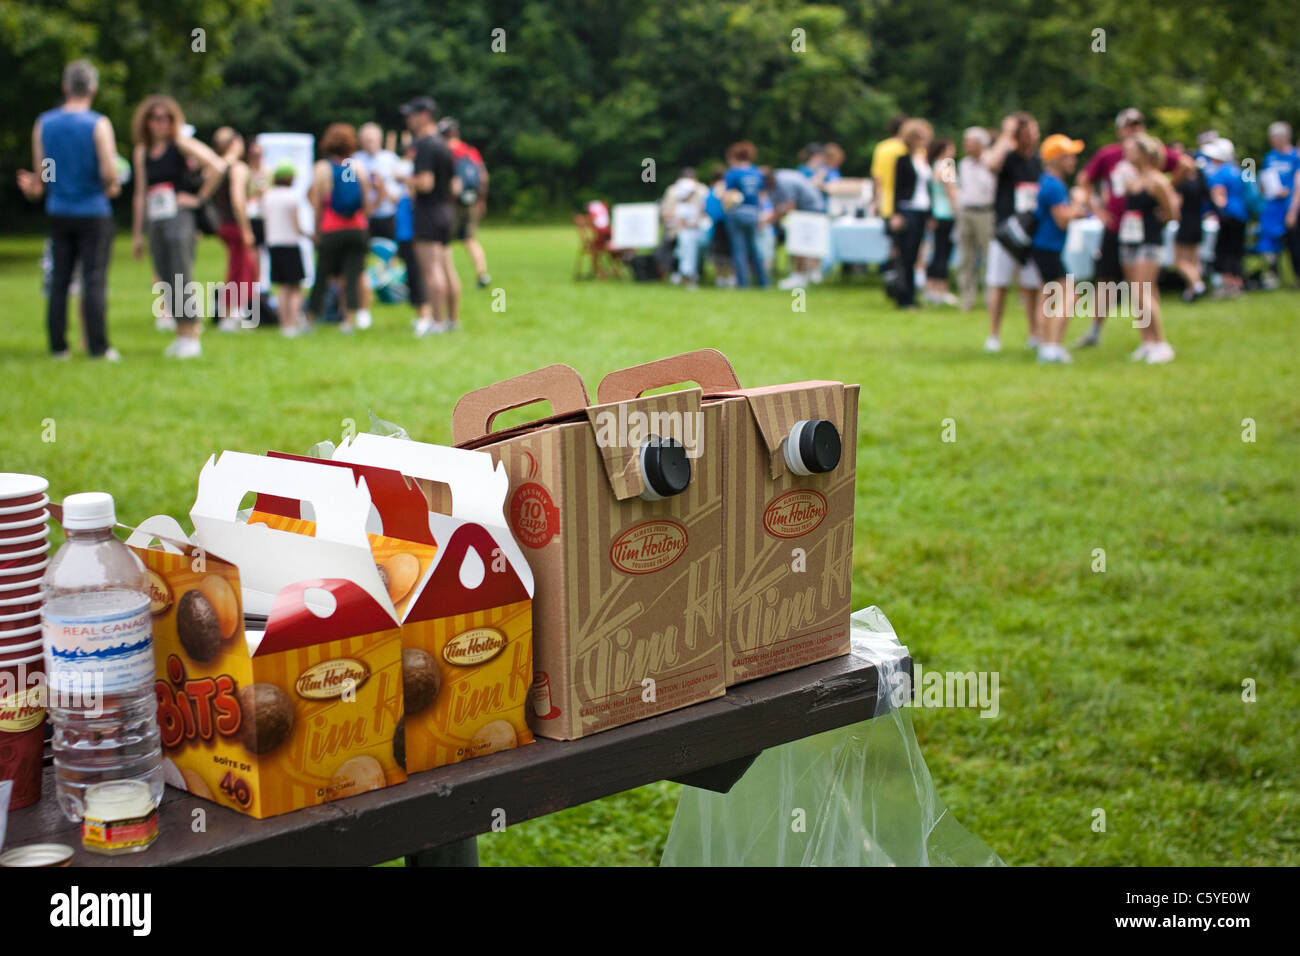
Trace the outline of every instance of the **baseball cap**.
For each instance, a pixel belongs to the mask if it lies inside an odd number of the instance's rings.
[[[1144,114],[1138,109],[1130,107],[1122,110],[1117,114],[1115,122],[1116,130],[1119,131],[1127,126],[1135,124],[1145,124]]]
[[[433,97],[429,96],[416,96],[402,106],[400,111],[403,116],[408,116],[418,112],[427,112],[432,116],[437,116],[438,112],[437,104]]]
[[[1085,144],[1080,140],[1073,140],[1060,133],[1050,135],[1044,140],[1040,149],[1041,158],[1045,161],[1052,161],[1066,155],[1077,155],[1083,151]]]
[[[283,175],[287,175],[296,176],[297,168],[291,160],[285,159],[277,163],[272,172],[273,177],[279,177]]]
[[[1235,147],[1231,140],[1221,137],[1203,146],[1202,151],[1207,157],[1218,162],[1229,163],[1233,162],[1235,157]]]
[[[453,131],[459,132],[458,121],[452,117],[446,117],[438,122],[437,127],[438,132],[443,135]]]

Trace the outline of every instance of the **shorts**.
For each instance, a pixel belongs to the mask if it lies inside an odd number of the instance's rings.
[[[1099,255],[1096,266],[1094,277],[1095,281],[1122,281],[1124,277],[1120,260],[1119,249],[1118,233],[1107,230],[1103,232]]]
[[[1160,263],[1162,251],[1162,245],[1151,243],[1142,243],[1140,244],[1121,244],[1119,253],[1122,266],[1126,267],[1146,263]]]
[[[448,245],[452,240],[455,221],[455,211],[451,200],[446,202],[416,204],[413,213],[413,237],[415,241],[429,241]]]
[[[1043,283],[1058,281],[1066,277],[1066,270],[1059,250],[1052,250],[1033,247],[1030,251],[1030,260],[1037,268]]]
[[[732,253],[729,233],[725,227],[725,220],[714,223],[710,245],[710,252],[714,257],[730,261]]]
[[[377,217],[372,216],[369,220],[369,239],[380,238],[395,241],[395,216]]]
[[[1202,242],[1204,235],[1201,215],[1197,212],[1180,220],[1179,227],[1175,237],[1175,243],[1179,245],[1198,245]]]
[[[305,273],[301,249],[296,245],[290,246],[275,246],[269,248],[270,270],[271,283],[291,286],[300,285],[305,277]]]
[[[462,242],[475,236],[479,217],[476,205],[467,205],[457,202],[455,206],[455,213],[453,233],[454,239]]]
[[[1038,268],[1031,256],[1022,266],[996,238],[989,243],[986,267],[986,285],[991,288],[1006,288],[1014,282],[1022,289],[1038,289],[1042,283]]]

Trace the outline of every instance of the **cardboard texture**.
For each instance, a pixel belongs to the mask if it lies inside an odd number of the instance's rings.
[[[487,451],[509,477],[508,523],[535,574],[534,680],[528,719],[536,735],[559,739],[574,739],[721,695],[724,691],[722,608],[722,471],[707,451],[718,426],[715,412],[701,407],[699,389],[590,407],[579,375],[567,366],[555,365],[472,392],[458,401],[452,420],[456,445]],[[688,451],[691,479],[683,492],[653,501],[640,496],[647,490],[640,469],[641,445],[654,436],[676,438]],[[556,412],[546,419],[494,433],[490,430],[497,413],[545,399]]]
[[[404,494],[386,499],[379,512],[385,532],[399,525],[411,540],[424,535],[438,548],[426,585],[403,616],[401,630],[406,668],[405,758],[407,771],[417,772],[533,742],[525,711],[532,678],[532,574],[503,517],[509,478],[486,454],[361,433],[336,448],[332,465],[351,468],[372,484],[372,471],[403,477]],[[443,511],[430,510],[425,489],[444,488]]]
[[[265,459],[227,454],[204,469],[193,516],[204,529],[191,543],[175,520],[159,515],[135,528],[127,540],[145,564],[152,579],[157,693],[168,783],[259,819],[398,783],[407,778],[392,749],[403,706],[401,637],[363,530],[370,503],[364,485],[342,470],[321,482],[281,461],[271,469],[239,466]],[[245,492],[261,487],[284,496],[295,486],[310,489],[320,521],[314,539],[236,520],[235,511]],[[243,614],[249,593],[268,605],[265,631],[245,632]],[[276,589],[269,569],[300,559],[303,573],[276,572],[285,582]],[[356,524],[341,520],[344,510]],[[326,504],[336,497],[339,511]]]
[[[703,386],[703,408],[715,407],[720,417],[724,491],[725,623],[728,686],[848,653],[849,640],[858,387],[828,380],[740,389],[730,362],[717,350],[704,349],[608,374],[597,389],[600,402],[636,397],[648,390],[691,381]],[[785,458],[785,443],[797,421],[830,420],[841,437],[840,463],[829,472],[804,476],[791,472]]]

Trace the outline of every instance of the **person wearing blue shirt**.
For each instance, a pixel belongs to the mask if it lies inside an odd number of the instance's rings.
[[[1038,361],[1063,364],[1073,361],[1063,345],[1065,332],[1074,310],[1073,284],[1068,279],[1061,256],[1066,240],[1069,221],[1087,215],[1087,207],[1072,200],[1066,182],[1075,171],[1078,156],[1084,148],[1084,142],[1054,133],[1044,140],[1039,151],[1045,168],[1038,181],[1035,227],[1030,253],[1043,282],[1038,294],[1040,343],[1038,349]]]
[[[1234,144],[1225,137],[1201,147],[1207,160],[1206,179],[1219,222],[1219,229],[1216,241],[1214,268],[1221,278],[1222,283],[1216,297],[1234,297],[1241,294],[1243,287],[1243,261],[1244,239],[1248,215],[1245,186],[1240,169],[1236,164]]]
[[[731,144],[726,153],[729,168],[723,183],[727,192],[739,194],[739,201],[727,208],[727,200],[724,195],[725,220],[739,287],[748,287],[752,278],[756,287],[765,288],[769,283],[758,241],[761,213],[759,198],[764,185],[764,175],[754,164],[756,149],[748,140]]]
[[[106,312],[106,282],[113,235],[110,199],[120,195],[117,151],[111,121],[90,108],[99,83],[97,71],[87,60],[69,62],[62,76],[63,105],[40,114],[32,132],[33,170],[18,170],[17,183],[29,200],[44,198],[49,223],[53,264],[47,307],[47,329],[50,351],[55,359],[64,360],[71,357],[66,336],[68,290],[79,263],[81,268],[83,319],[89,356],[115,362],[121,357],[108,343]]]
[[[1289,251],[1294,274],[1300,279],[1300,232],[1295,229],[1294,217],[1291,223],[1287,222],[1300,177],[1300,153],[1292,143],[1292,129],[1288,123],[1277,121],[1268,127],[1268,136],[1271,148],[1267,154],[1259,174],[1259,182],[1264,202],[1260,220],[1260,235],[1256,250],[1266,255],[1269,265],[1264,281],[1275,288],[1278,283],[1277,263],[1280,252]]]

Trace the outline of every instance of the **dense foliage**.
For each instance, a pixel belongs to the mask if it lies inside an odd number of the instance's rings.
[[[553,212],[587,193],[632,199],[656,192],[642,178],[649,158],[661,185],[685,162],[707,165],[735,138],[753,139],[765,159],[789,163],[799,145],[813,139],[839,141],[848,152],[847,173],[861,173],[888,116],[899,110],[929,117],[943,135],[974,123],[995,125],[1002,112],[1022,107],[1036,111],[1045,127],[1099,143],[1111,137],[1110,120],[1121,106],[1140,105],[1158,134],[1186,140],[1209,124],[1237,140],[1244,156],[1263,152],[1265,123],[1278,117],[1300,120],[1295,78],[1300,71],[1300,6],[1292,0],[1193,0],[1171,5],[1134,4],[1121,0],[854,0],[836,5],[807,5],[784,0],[570,0],[566,2],[479,0],[67,0],[55,7],[37,0],[0,0],[0,58],[17,73],[0,91],[0,135],[6,207],[14,202],[12,167],[25,161],[33,113],[56,100],[59,65],[75,55],[89,56],[103,69],[101,107],[112,116],[125,143],[130,110],[143,94],[159,89],[176,94],[203,135],[226,122],[247,130],[322,130],[331,120],[398,122],[398,105],[415,93],[431,92],[461,123],[466,138],[480,147],[494,173],[495,209],[523,217]],[[195,52],[195,30],[203,30],[203,52]]]

